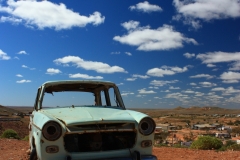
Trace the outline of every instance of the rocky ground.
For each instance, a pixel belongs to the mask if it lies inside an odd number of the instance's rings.
[[[162,147],[160,148],[154,148],[153,150],[153,154],[157,156],[159,160],[240,160],[240,152],[238,151],[233,151],[217,152],[213,150],[206,150],[208,151],[200,150],[193,150],[189,149],[177,148]],[[28,160],[28,156],[27,152],[29,148],[28,143],[28,141],[17,140],[13,139],[0,139],[0,159],[3,160]]]

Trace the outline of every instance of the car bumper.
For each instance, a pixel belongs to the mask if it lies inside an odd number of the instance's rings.
[[[127,157],[117,158],[103,159],[105,160],[157,160],[157,157],[153,155],[149,155],[145,156],[141,156],[141,158],[140,159],[137,157]]]

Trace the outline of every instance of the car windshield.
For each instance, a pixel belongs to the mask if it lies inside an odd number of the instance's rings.
[[[46,88],[45,89],[44,96],[42,102],[42,108],[49,107],[53,107],[80,106],[94,106],[115,107],[123,107],[120,102],[119,98],[120,94],[118,94],[118,90],[112,86],[96,85],[70,85],[63,84],[55,86],[50,86]]]

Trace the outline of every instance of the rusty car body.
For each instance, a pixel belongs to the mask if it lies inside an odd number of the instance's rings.
[[[30,159],[47,160],[66,160],[103,159],[136,160],[140,159],[145,160],[158,160],[152,153],[153,141],[154,137],[155,123],[152,118],[145,114],[131,110],[126,110],[118,88],[113,82],[93,81],[82,81],[78,80],[74,81],[69,81],[54,81],[43,83],[38,89],[33,111],[30,117],[29,131],[30,155]]]

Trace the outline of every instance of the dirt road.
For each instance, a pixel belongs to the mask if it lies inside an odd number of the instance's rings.
[[[217,152],[213,150],[208,151],[210,150],[205,151],[201,150],[195,150],[179,148],[174,148],[163,147],[159,148],[154,148],[153,150],[153,154],[157,156],[159,160],[240,160],[240,152],[236,151]],[[12,139],[0,139],[0,160],[27,160],[28,158],[27,151],[29,147],[27,141],[18,140]]]

